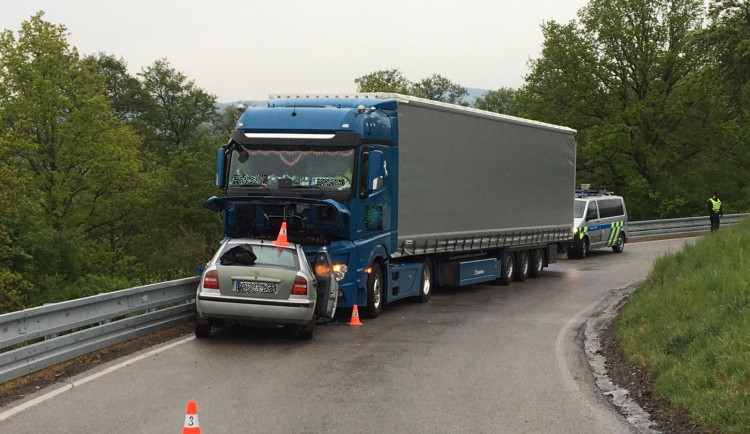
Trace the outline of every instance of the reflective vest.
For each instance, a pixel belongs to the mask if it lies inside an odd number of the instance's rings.
[[[712,204],[712,208],[714,213],[718,213],[720,210],[721,206],[721,202],[719,199],[713,200],[715,199],[711,198],[709,200]]]

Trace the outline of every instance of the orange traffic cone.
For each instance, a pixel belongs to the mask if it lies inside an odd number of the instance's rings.
[[[352,313],[350,321],[347,325],[354,326],[361,326],[362,324],[359,318],[358,309],[356,303],[353,307]]]
[[[182,434],[200,434],[201,432],[199,425],[198,417],[197,412],[197,404],[195,400],[191,400],[187,402],[184,426],[183,429]]]
[[[287,238],[287,224],[286,222],[282,222],[282,223],[279,234],[277,238],[274,242],[275,245],[279,246],[283,246],[285,247],[290,245]]]

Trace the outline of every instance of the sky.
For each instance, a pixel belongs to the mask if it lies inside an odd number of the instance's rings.
[[[354,79],[375,71],[398,68],[409,81],[418,81],[437,73],[464,87],[490,90],[505,87],[517,88],[523,84],[530,60],[540,57],[543,40],[541,25],[544,21],[569,22],[589,0],[391,0],[367,1],[347,0],[0,0],[0,29],[17,33],[22,23],[39,11],[45,11],[45,21],[65,25],[68,30],[68,43],[84,55],[102,52],[126,60],[130,74],[136,74],[159,59],[167,59],[172,67],[194,81],[196,86],[216,96],[219,102],[262,100],[274,93],[351,93],[355,91]]]

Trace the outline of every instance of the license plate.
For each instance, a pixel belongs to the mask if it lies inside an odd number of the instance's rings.
[[[258,282],[236,281],[235,284],[234,291],[240,293],[245,293],[268,294],[275,294],[277,291],[276,283]]]

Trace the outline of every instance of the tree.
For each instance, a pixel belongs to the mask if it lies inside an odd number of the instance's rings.
[[[503,87],[496,90],[489,91],[480,97],[476,99],[473,105],[475,108],[509,115],[516,116],[518,113],[516,101],[516,90],[511,88]]]
[[[170,152],[180,147],[192,147],[200,134],[200,128],[206,124],[214,121],[217,114],[216,105],[216,97],[199,88],[182,73],[172,68],[166,59],[160,59],[144,69],[139,74],[142,80],[142,84],[154,103],[149,111],[142,116],[143,121],[150,127],[150,133],[147,137],[147,144],[159,161],[166,162]]]
[[[702,2],[695,0],[593,0],[579,12],[579,21],[561,25],[553,21],[543,24],[545,40],[541,59],[533,61],[523,89],[519,94],[520,111],[528,117],[569,126],[578,130],[578,176],[581,182],[607,186],[626,196],[633,220],[688,215],[700,211],[696,207],[697,202],[704,202],[704,193],[696,182],[693,170],[703,161],[702,152],[713,131],[701,100],[706,97],[700,86],[699,72],[706,62],[706,58],[693,41],[700,27]]]
[[[397,67],[393,69],[383,70],[376,71],[357,78],[354,81],[358,92],[383,92],[392,93],[409,94],[409,89],[411,84],[403,75]]]
[[[93,72],[104,77],[105,81],[105,87],[104,94],[119,119],[123,120],[134,121],[142,117],[150,110],[154,109],[154,102],[139,80],[127,72],[127,64],[124,59],[102,53],[84,57],[84,62],[88,64]]]
[[[410,94],[420,97],[432,100],[455,104],[467,105],[463,102],[463,98],[468,95],[467,89],[453,82],[444,76],[438,74],[434,74],[413,84],[410,88]]]
[[[92,70],[66,42],[66,27],[45,22],[41,12],[22,24],[17,39],[11,31],[0,33],[0,175],[13,189],[11,198],[5,197],[12,211],[2,223],[2,231],[11,246],[24,246],[11,256],[12,266],[3,281],[18,281],[19,277],[33,282],[37,292],[46,284],[45,291],[53,292],[55,286],[75,281],[79,276],[117,265],[126,239],[135,221],[132,210],[143,184],[139,151],[140,139],[116,117],[105,96],[104,78]]]

